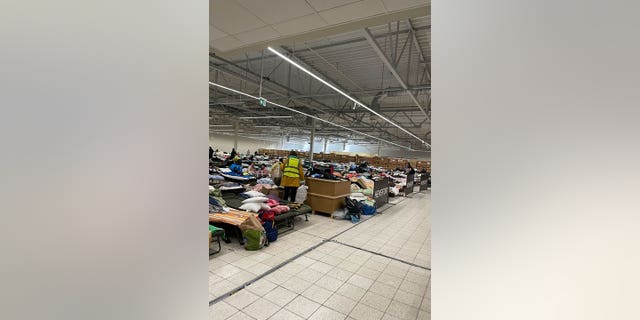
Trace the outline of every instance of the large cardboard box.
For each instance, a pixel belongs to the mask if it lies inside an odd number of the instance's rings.
[[[332,180],[311,178],[309,177],[305,179],[305,183],[309,188],[308,192],[322,195],[331,196],[336,196],[346,194],[350,194],[350,181]]]
[[[328,214],[332,217],[334,211],[341,208],[344,208],[344,198],[350,195],[350,193],[334,196],[329,196],[312,193],[308,193],[306,203],[312,207],[312,213],[320,212]]]

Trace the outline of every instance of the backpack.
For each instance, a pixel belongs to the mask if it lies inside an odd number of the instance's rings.
[[[374,206],[368,205],[364,203],[361,203],[362,207],[361,206],[362,214],[365,215],[374,215],[376,212],[376,207]]]
[[[357,214],[358,218],[362,211],[362,203],[354,199],[353,199],[346,197],[345,200],[345,205],[347,209],[349,214]]]
[[[277,229],[274,221],[265,221],[263,224],[264,230],[265,228],[266,237],[269,243],[272,242],[276,241],[278,236],[278,231]]]

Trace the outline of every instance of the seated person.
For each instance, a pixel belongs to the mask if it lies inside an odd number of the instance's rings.
[[[234,174],[239,175],[241,176],[243,173],[241,161],[237,156],[234,160],[233,164],[229,167]]]

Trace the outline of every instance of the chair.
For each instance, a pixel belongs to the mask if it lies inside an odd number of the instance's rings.
[[[220,252],[221,250],[221,243],[220,241],[221,237],[224,237],[225,233],[224,229],[218,228],[214,226],[210,225],[209,226],[209,231],[212,238],[214,238],[217,243],[219,249],[215,250],[211,249],[211,246],[209,249],[209,256]]]

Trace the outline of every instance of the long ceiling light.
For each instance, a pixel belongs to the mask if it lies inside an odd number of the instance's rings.
[[[352,101],[356,104],[364,108],[369,111],[413,137],[415,138],[425,145],[431,148],[431,145],[417,136],[402,127],[389,119],[378,113],[362,103],[347,94],[321,78],[308,70],[289,58],[277,51],[270,47],[268,47],[268,51],[269,50],[283,59],[314,78],[319,81],[328,86],[345,97]]]
[[[270,115],[272,116],[266,115],[268,116],[243,116],[238,118],[241,119],[289,119],[293,117],[291,116],[286,116]]]
[[[298,110],[294,109],[266,100],[267,103],[277,106],[286,110],[300,114],[317,120],[352,132],[393,145],[413,151],[417,151],[406,146],[377,137],[343,126],[321,118],[308,114]],[[260,98],[241,91],[236,90],[213,82],[209,82],[209,84],[232,92],[252,98],[256,100],[260,100]]]

